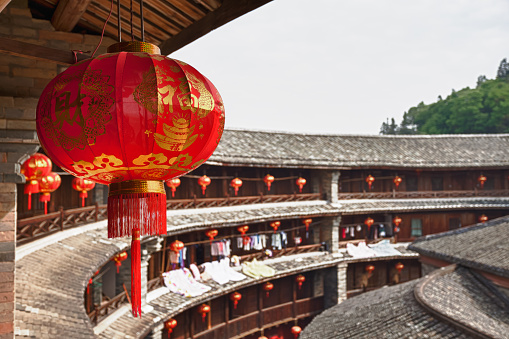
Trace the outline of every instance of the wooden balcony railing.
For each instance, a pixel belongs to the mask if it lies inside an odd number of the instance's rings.
[[[429,198],[451,198],[474,197],[509,197],[509,190],[479,190],[466,190],[444,191],[409,191],[405,192],[401,191],[383,192],[367,192],[345,193],[339,193],[338,196],[339,200],[346,199],[396,199]]]
[[[127,291],[124,292],[107,301],[102,303],[101,305],[96,305],[93,311],[88,314],[91,321],[96,324],[111,313],[125,304],[130,303],[130,299],[128,295]],[[158,288],[162,286],[161,278],[158,277],[147,282],[147,291],[149,292]]]
[[[32,241],[55,232],[82,225],[92,222],[96,222],[107,218],[107,205],[96,205],[67,210],[60,209],[60,211],[24,219],[18,220],[17,233],[17,244],[23,244]],[[167,209],[171,210],[239,205],[297,201],[304,201],[319,200],[321,195],[312,193],[313,194],[296,194],[241,197],[211,198],[201,198],[170,200],[167,201]]]
[[[272,258],[278,257],[295,254],[307,253],[317,251],[321,249],[323,245],[319,244],[310,244],[312,245],[307,245],[292,247],[280,250],[272,250]],[[260,260],[265,257],[264,251],[240,256],[240,261],[242,262],[246,261],[250,261],[254,259]]]

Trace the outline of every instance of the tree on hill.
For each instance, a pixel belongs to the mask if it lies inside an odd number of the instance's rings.
[[[422,102],[406,111],[400,125],[394,124],[383,123],[380,134],[462,134],[485,133],[509,133],[509,64],[504,58],[500,63],[496,79],[489,80],[484,76],[480,76],[477,81],[477,87],[472,89],[467,87],[459,91],[454,91],[445,99],[440,98],[437,102],[427,105]]]

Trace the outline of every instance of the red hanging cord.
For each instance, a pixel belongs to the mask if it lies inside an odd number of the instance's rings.
[[[95,54],[102,42],[104,36],[105,28],[111,16],[113,7],[113,0],[111,0],[111,5],[109,14],[104,24],[101,36],[101,38],[96,48],[93,53],[92,52],[91,58],[93,58]]]

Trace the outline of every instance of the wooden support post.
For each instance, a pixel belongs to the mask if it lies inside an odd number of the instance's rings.
[[[98,221],[99,207],[98,203],[96,201],[95,204],[95,214],[94,219],[96,223]]]
[[[64,229],[64,210],[62,206],[61,206],[59,210],[60,212],[60,228],[62,232]]]
[[[225,304],[224,311],[225,323],[224,338],[226,339],[230,338],[229,333],[229,304],[230,306],[229,299],[229,295],[227,295],[223,298],[225,298]]]

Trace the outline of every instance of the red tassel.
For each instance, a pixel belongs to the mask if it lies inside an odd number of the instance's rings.
[[[37,180],[32,180],[28,182],[27,182],[24,187],[24,193],[27,194],[28,194],[28,210],[31,210],[31,194],[35,193],[39,193],[39,184]]]
[[[79,196],[82,200],[82,207],[86,206],[85,205],[85,198],[89,197],[88,196],[87,192],[86,191],[82,191]]]
[[[28,193],[28,210],[31,210],[31,193]]]
[[[131,299],[132,313],[134,317],[141,316],[141,259],[140,236],[140,231],[137,227],[133,231],[131,250]]]
[[[131,236],[133,229],[137,228],[141,235],[158,235],[167,233],[166,226],[166,198],[164,194],[156,193],[135,193],[131,194],[121,194],[108,197],[108,238],[113,238],[127,236]]]
[[[44,213],[46,216],[47,212],[47,201],[44,201]]]

